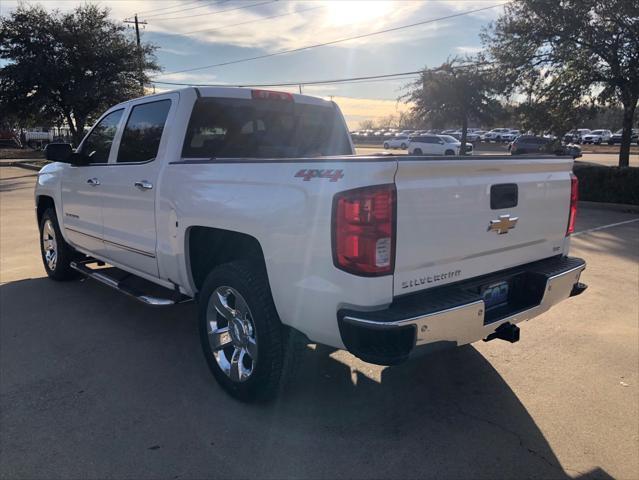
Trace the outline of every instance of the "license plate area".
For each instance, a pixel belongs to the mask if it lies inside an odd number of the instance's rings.
[[[484,318],[484,323],[489,324],[538,305],[542,300],[545,288],[545,279],[539,275],[524,272],[477,286],[475,291],[480,295],[484,302],[486,310]]]
[[[488,310],[495,307],[506,304],[508,302],[509,284],[507,281],[500,282],[482,287],[481,292],[482,299],[484,300],[485,308]]]

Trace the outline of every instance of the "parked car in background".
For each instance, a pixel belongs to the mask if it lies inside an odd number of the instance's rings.
[[[572,156],[574,158],[582,157],[581,149],[578,145],[572,144],[562,145],[559,141],[548,138],[531,135],[520,135],[510,144],[509,148],[511,155],[537,154],[541,153],[545,154],[564,155]]]
[[[564,143],[581,143],[582,137],[592,132],[590,129],[573,129],[564,135],[563,139]]]
[[[503,134],[502,135],[501,137],[503,142],[511,142],[521,135],[521,134],[520,130],[512,129],[507,132]]]
[[[499,143],[504,141],[503,138],[505,134],[509,133],[511,129],[507,128],[495,128],[486,133],[483,137],[484,142],[491,142],[491,141]]]
[[[603,129],[597,129],[599,130],[594,130],[587,134],[583,135],[582,139],[582,143],[587,144],[600,144],[604,142],[609,142],[612,137],[612,131]]]
[[[395,149],[397,148],[406,149],[409,143],[410,139],[408,135],[401,135],[390,138],[384,141],[383,145],[384,149]]]
[[[618,143],[622,143],[621,142],[623,131],[623,129],[621,129],[616,132],[612,134],[610,139],[608,142],[610,145]],[[639,146],[639,129],[632,129],[631,142],[631,143],[635,143]]]
[[[411,137],[408,147],[408,154],[411,155],[460,155],[461,142],[452,136],[446,135],[420,135]],[[473,153],[473,145],[470,143],[466,143],[466,152]]]

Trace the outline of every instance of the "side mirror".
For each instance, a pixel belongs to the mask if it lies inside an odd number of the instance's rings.
[[[72,163],[71,158],[73,153],[73,149],[71,144],[65,143],[49,143],[46,148],[46,159],[57,162],[68,163]]]

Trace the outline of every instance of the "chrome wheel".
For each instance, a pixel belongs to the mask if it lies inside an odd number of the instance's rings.
[[[47,219],[43,225],[42,238],[42,245],[44,256],[48,267],[52,272],[56,268],[58,252],[56,236],[53,224],[51,220]]]
[[[255,369],[258,354],[257,341],[252,315],[247,303],[241,294],[231,287],[221,286],[215,289],[209,300],[207,311],[207,329],[209,346],[220,369],[234,382],[242,382],[247,380]]]

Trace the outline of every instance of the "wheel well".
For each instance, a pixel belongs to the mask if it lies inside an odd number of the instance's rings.
[[[253,261],[261,268],[265,268],[265,264],[263,252],[258,240],[247,234],[208,227],[194,226],[189,229],[187,238],[188,252],[188,262],[195,288],[199,291],[206,277],[211,270],[219,265],[241,259],[247,259]]]
[[[39,225],[43,214],[49,208],[53,208],[55,211],[55,204],[53,198],[44,195],[38,197],[37,202],[37,207],[36,211],[37,213],[37,219]]]

